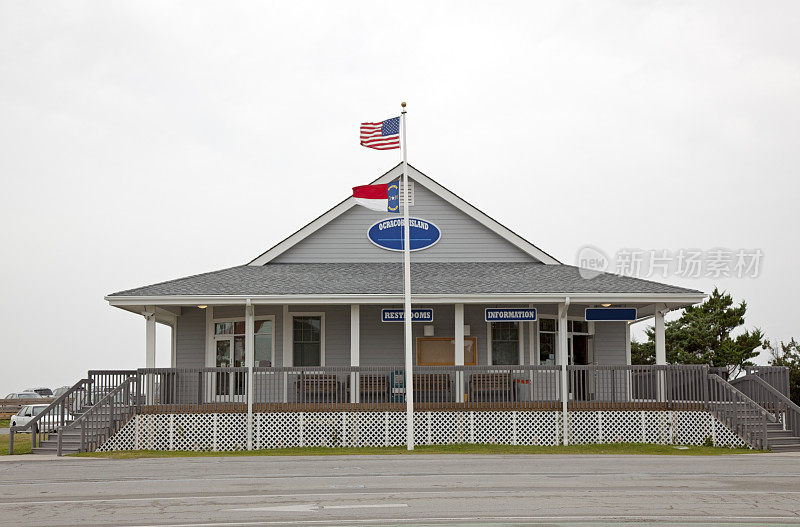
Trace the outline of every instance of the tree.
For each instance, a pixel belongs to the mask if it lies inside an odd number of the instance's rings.
[[[788,344],[781,341],[779,345],[775,346],[768,344],[768,348],[772,356],[769,364],[772,366],[783,366],[789,368],[790,396],[791,400],[800,405],[800,344],[793,337]]]
[[[639,365],[648,365],[655,364],[655,349],[653,340],[648,340],[650,341],[640,343],[635,340],[631,340],[631,363]]]
[[[739,305],[735,306],[731,295],[715,288],[710,297],[700,305],[686,308],[680,318],[665,324],[666,356],[667,362],[673,364],[707,364],[713,366],[727,366],[731,377],[735,377],[744,366],[753,365],[750,359],[759,355],[759,348],[766,346],[763,333],[758,329],[742,331],[738,336],[732,338],[731,333],[745,324],[746,302],[742,301]],[[654,364],[655,347],[654,343],[655,331],[652,325],[645,330],[648,339],[645,343],[631,342],[632,362],[636,364]]]

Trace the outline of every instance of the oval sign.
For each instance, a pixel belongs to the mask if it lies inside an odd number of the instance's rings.
[[[403,230],[404,218],[387,218],[377,222],[368,228],[367,235],[371,242],[381,248],[393,251],[402,251],[404,234]],[[409,233],[411,251],[418,251],[429,247],[438,242],[441,237],[441,231],[437,226],[427,220],[409,217],[410,228]]]

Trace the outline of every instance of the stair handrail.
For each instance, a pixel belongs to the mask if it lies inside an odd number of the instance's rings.
[[[755,382],[761,389],[774,398],[772,401],[763,401],[765,403],[771,403],[773,406],[773,413],[776,418],[780,420],[779,414],[783,413],[784,417],[782,421],[784,428],[791,431],[800,437],[800,407],[771,384],[758,375],[748,375],[730,382],[734,386],[748,382]],[[747,394],[759,404],[761,404],[761,399],[765,399],[765,397],[756,397],[755,393]]]
[[[713,415],[719,419],[749,446],[753,448],[768,449],[767,422],[776,422],[776,418],[742,392],[715,373],[709,373],[707,378],[710,382],[708,402],[709,409]],[[740,404],[744,404],[746,412],[751,412],[760,418],[757,423],[753,423],[746,419],[742,419],[739,414]],[[733,412],[730,411],[730,404],[734,404]],[[725,399],[717,400],[721,394]],[[717,390],[713,390],[716,385]]]
[[[31,433],[31,448],[35,448],[44,439],[47,434],[51,433],[50,426],[50,420],[54,417],[55,424],[53,430],[57,430],[59,426],[65,426],[68,418],[68,413],[72,413],[65,403],[68,399],[68,397],[83,390],[85,395],[90,392],[92,381],[88,378],[80,380],[64,393],[58,397],[36,416],[23,426],[9,426],[9,455],[13,453],[15,434],[29,429]],[[44,420],[47,425],[43,431],[39,423]],[[53,410],[58,410],[53,417]]]
[[[85,452],[91,444],[98,447],[101,437],[109,438],[134,415],[138,398],[138,376],[132,374],[119,385],[104,396],[86,411],[70,423],[58,429],[57,455],[61,456],[63,451],[62,444],[64,432],[75,429],[81,423],[81,439],[80,452]],[[100,411],[106,407],[110,410],[106,421]],[[119,424],[115,418],[115,410],[118,405],[118,416],[123,418]],[[124,394],[123,402],[117,402],[117,397],[120,393]],[[86,425],[96,425],[106,425],[102,428]],[[133,394],[129,388],[133,385]],[[87,436],[87,428],[89,428],[89,436]]]
[[[744,369],[746,376],[749,375],[757,376],[772,386],[784,395],[790,397],[790,375],[788,366],[762,366],[746,366]]]

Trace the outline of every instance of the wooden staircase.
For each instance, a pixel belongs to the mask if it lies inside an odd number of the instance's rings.
[[[54,407],[55,411],[64,417],[57,421],[58,425],[50,424],[44,432],[36,431],[35,436],[38,440],[33,442],[32,454],[63,455],[96,450],[126,424],[136,414],[136,403],[138,399],[138,378],[133,371],[128,376],[114,373],[113,382],[106,378],[101,390],[94,390],[96,382],[90,380],[83,383],[93,390],[90,395],[82,400],[97,402],[92,405],[84,405],[77,408],[73,404],[68,413],[65,408]]]
[[[96,405],[82,410],[68,427],[64,427],[57,433],[50,434],[47,438],[31,449],[33,454],[57,455],[65,455],[93,450],[85,449],[88,444],[99,446],[109,439],[111,435],[124,426],[132,416],[133,412],[125,413],[115,412],[112,418],[112,407],[107,403],[99,403]],[[83,418],[90,411],[92,418]],[[59,441],[62,445],[59,453]]]
[[[782,422],[777,422],[767,424],[767,434],[769,449],[774,452],[800,452],[800,436],[797,436],[795,432],[791,430],[785,430]]]

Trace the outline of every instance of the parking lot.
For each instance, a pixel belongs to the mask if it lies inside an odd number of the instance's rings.
[[[642,521],[679,525],[728,523],[800,525],[800,456],[789,454],[725,456],[486,456],[468,455],[182,458],[122,460],[79,458],[45,459],[35,456],[0,459],[0,522],[4,525],[201,525],[436,524],[607,524]]]

